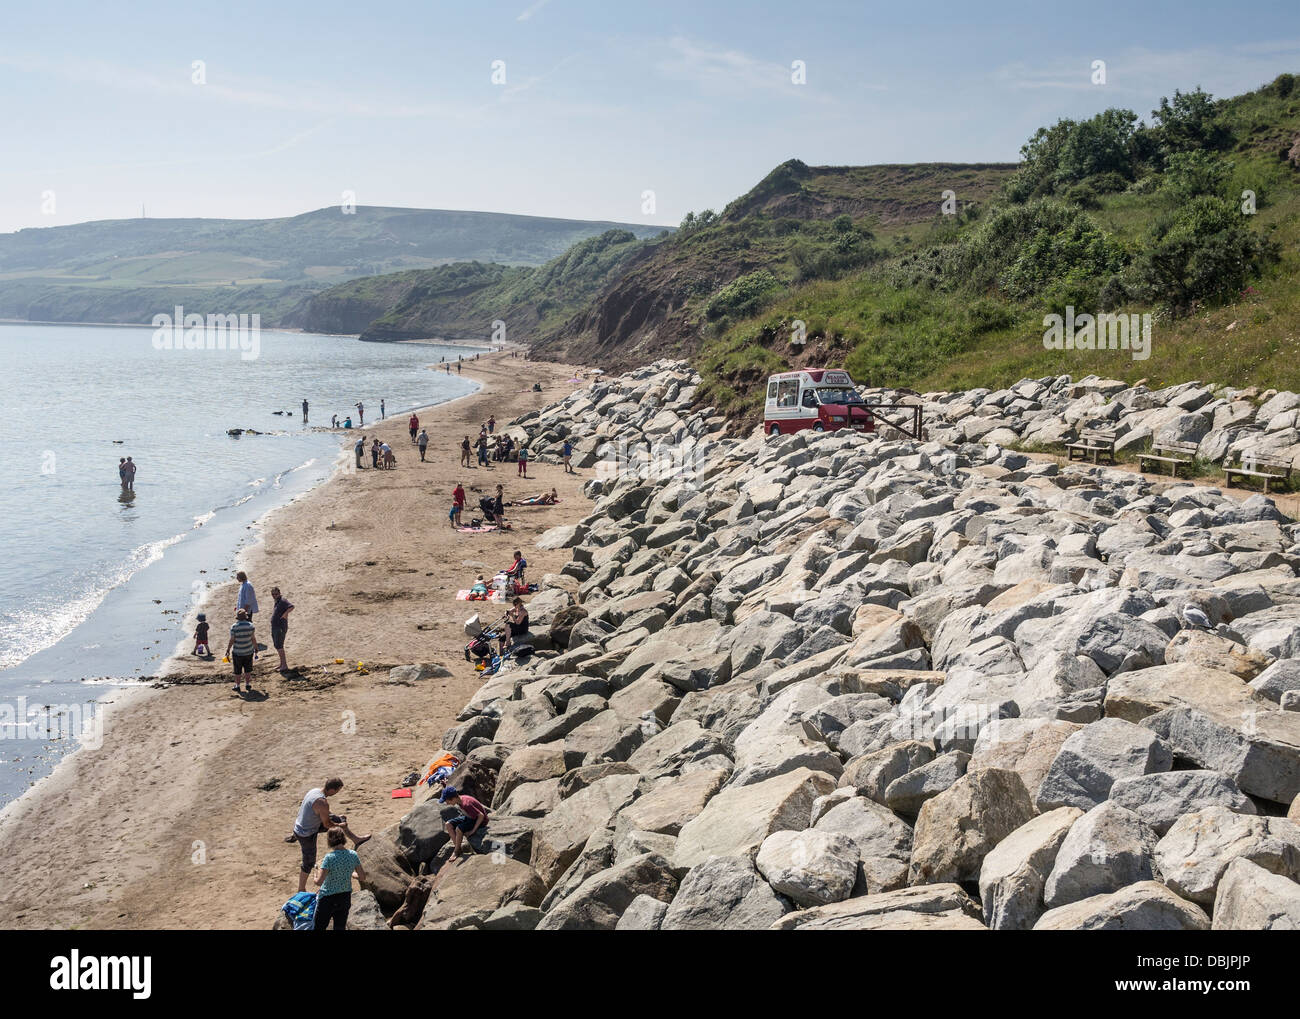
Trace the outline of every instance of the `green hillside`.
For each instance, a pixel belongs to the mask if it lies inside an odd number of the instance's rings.
[[[1064,121],[1039,131],[1022,148],[1023,163],[992,203],[961,205],[956,216],[938,216],[871,264],[838,277],[801,279],[787,271],[750,303],[702,325],[700,364],[710,398],[746,417],[757,414],[754,386],[772,370],[814,363],[847,366],[859,382],[927,390],[1002,386],[1026,376],[1095,373],[1156,386],[1194,379],[1231,385],[1300,389],[1300,254],[1300,84],[1288,73],[1254,93],[1219,101],[1197,89],[1163,101],[1146,124],[1130,111],[1109,110],[1085,122]],[[1140,361],[1124,350],[1045,350],[1044,315],[1063,314],[1069,305],[1078,311],[1152,315],[1151,357]],[[807,343],[791,343],[795,320],[805,323]]]
[[[659,227],[476,212],[360,207],[348,215],[337,207],[274,220],[144,219],[105,221],[0,234],[0,318],[69,321],[148,322],[154,313],[178,303],[198,312],[260,312],[266,325],[288,322],[290,312],[312,294],[342,280],[474,260],[511,265],[540,265],[585,239],[619,227],[641,238],[660,234]]]

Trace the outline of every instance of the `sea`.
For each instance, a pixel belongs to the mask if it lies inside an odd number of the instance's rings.
[[[363,403],[367,425],[378,418],[382,399],[388,418],[466,395],[477,385],[440,365],[488,348],[430,343],[374,343],[346,337],[262,330],[249,342],[192,350],[152,327],[0,324],[0,361],[8,378],[0,389],[4,442],[0,444],[0,567],[0,809],[49,772],[65,753],[102,736],[101,697],[121,687],[148,682],[185,638],[184,617],[211,585],[230,579],[238,551],[257,537],[257,522],[269,511],[291,501],[330,475],[349,444],[346,433],[330,428],[332,415],[360,424],[355,404]],[[137,466],[133,492],[123,492],[118,466],[129,455]]]

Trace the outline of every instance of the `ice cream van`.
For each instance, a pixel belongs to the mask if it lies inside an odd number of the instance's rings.
[[[875,424],[872,414],[863,404],[847,371],[835,369],[809,369],[770,375],[767,388],[763,428],[767,434],[774,435],[811,428],[816,431],[832,431],[847,427],[862,432],[875,432]]]

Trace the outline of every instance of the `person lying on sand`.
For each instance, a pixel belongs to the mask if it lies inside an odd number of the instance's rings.
[[[520,501],[507,503],[510,506],[523,506],[552,505],[559,502],[558,494],[556,489],[554,487],[549,493],[540,493],[537,495],[528,497]]]
[[[359,847],[370,839],[372,835],[356,836],[348,828],[346,815],[330,814],[328,797],[342,790],[344,783],[340,778],[330,778],[320,787],[309,790],[303,800],[291,834],[284,839],[287,844],[296,841],[300,844],[302,859],[298,892],[306,891],[307,881],[316,862],[318,834],[321,830],[340,829],[346,837],[351,838],[355,847]]]

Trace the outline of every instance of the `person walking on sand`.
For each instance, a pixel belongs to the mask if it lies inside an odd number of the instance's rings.
[[[416,414],[412,413],[408,422],[408,427],[410,436],[412,443],[416,442],[419,425],[419,420]]]
[[[488,420],[487,424],[487,428],[489,435],[493,434],[494,432],[496,422],[495,421],[495,416],[491,415]]]
[[[322,787],[312,788],[306,793],[291,834],[284,839],[286,843],[299,842],[302,857],[298,892],[306,891],[307,881],[316,862],[318,834],[323,829],[330,830],[339,829],[358,848],[370,839],[371,835],[357,836],[348,827],[346,815],[335,815],[330,812],[328,798],[340,792],[344,786],[342,779],[334,777],[327,780]]]
[[[230,628],[230,634],[225,655],[232,663],[234,679],[234,693],[239,693],[239,676],[245,674],[246,693],[252,693],[251,681],[256,643],[255,629],[246,610],[241,609],[237,611],[236,621]]]
[[[459,810],[459,814],[448,819],[444,825],[444,830],[453,841],[453,855],[462,855],[465,841],[481,831],[485,831],[490,811],[474,797],[462,793],[454,787],[446,787],[439,796],[439,803],[448,803]]]
[[[468,468],[472,468],[471,459],[471,446],[469,437],[465,434],[461,446],[461,458],[460,465]]]
[[[359,401],[355,406],[358,411],[358,417],[359,427],[364,427],[364,407],[363,403]]]
[[[358,470],[364,469],[362,460],[365,449],[366,436],[364,434],[359,437],[354,446],[354,451],[356,459],[356,466]]]
[[[131,456],[127,456],[125,466],[125,486],[128,491],[134,491],[134,481],[137,468]]]
[[[460,360],[458,360],[457,365],[457,369],[458,375],[462,373],[462,365]]]
[[[429,440],[425,429],[421,429],[416,440],[421,462],[426,462],[426,453]]]
[[[308,417],[309,407],[307,399],[303,399],[301,406],[302,412],[302,417],[304,424],[308,422]]]
[[[466,493],[460,481],[458,480],[452,494],[453,496],[453,504],[451,516],[451,522],[453,527],[459,527],[461,523],[461,516],[466,500]]]
[[[259,610],[254,589],[245,572],[239,571],[235,576],[240,585],[237,597],[236,614],[241,610],[247,611],[250,621]]]
[[[521,445],[518,451],[517,458],[518,469],[517,476],[528,479],[527,471],[528,453],[526,447]]]
[[[332,920],[334,930],[346,930],[352,895],[352,875],[354,871],[362,884],[368,879],[360,861],[359,855],[353,850],[346,848],[346,835],[338,827],[328,830],[327,841],[329,851],[321,862],[315,877],[315,883],[319,888],[314,916],[314,931],[327,930]]]
[[[294,610],[294,605],[284,598],[278,587],[272,587],[271,594],[274,600],[271,622],[272,647],[278,652],[279,660],[279,671],[282,675],[288,672],[285,650],[285,643],[288,627],[288,615]]]

